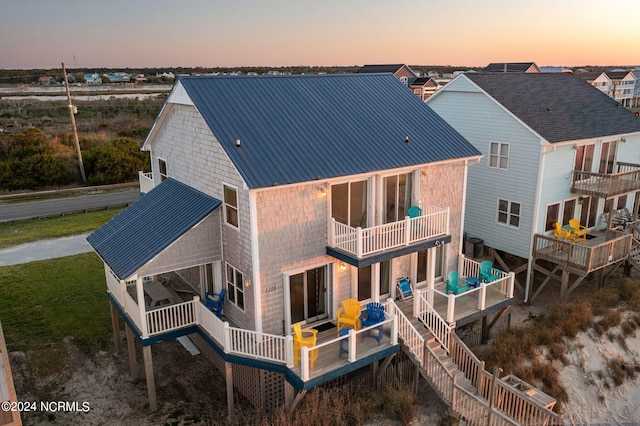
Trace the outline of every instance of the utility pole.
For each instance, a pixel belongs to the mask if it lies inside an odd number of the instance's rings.
[[[73,129],[76,149],[78,157],[81,176],[83,184],[86,184],[86,179],[84,167],[79,141],[75,119],[75,114],[77,110],[72,103],[66,69],[64,63],[62,63],[62,67],[64,78],[70,116]]]

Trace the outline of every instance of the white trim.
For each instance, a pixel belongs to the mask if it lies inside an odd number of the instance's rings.
[[[496,224],[508,227],[514,229],[521,229],[520,223],[522,219],[522,209],[523,203],[521,202],[498,197],[496,204],[496,217],[495,215]],[[511,208],[512,204],[519,204],[520,208],[520,212],[517,216],[519,219],[518,226],[510,225],[510,219],[512,215]],[[499,216],[501,211],[499,209],[500,205],[500,201],[504,201],[508,202],[507,219],[506,223],[499,221]]]
[[[225,261],[224,264],[223,284],[227,290],[227,301],[241,311],[246,313],[246,291],[244,287],[244,282],[246,279],[245,273],[239,269],[229,262]],[[233,270],[234,274],[233,278],[234,292],[234,301],[232,301],[230,296],[230,292],[227,286],[228,282],[227,270],[227,266],[230,266]],[[241,292],[243,297],[243,307],[240,307],[237,302],[237,291],[238,283],[234,280],[236,280],[236,272],[242,273],[242,282],[238,284],[242,290]]]
[[[259,243],[259,239],[257,217],[257,203],[255,191],[249,191],[249,208],[250,230],[252,265],[252,289],[254,301],[254,314],[255,328],[258,333],[261,333],[263,329],[262,294],[262,287],[260,279]]]
[[[240,200],[238,188],[237,186],[222,181],[222,205],[223,209],[222,216],[222,222],[227,226],[235,230],[240,230],[240,224],[241,220],[240,211]],[[236,194],[236,201],[237,205],[235,207],[237,214],[237,226],[234,225],[228,222],[227,217],[227,205],[225,194],[225,187],[234,190]],[[230,203],[229,206],[234,207],[230,205]]]
[[[510,161],[511,151],[510,143],[506,142],[496,141],[489,141],[489,148],[487,152],[487,167],[494,170],[507,171],[509,170],[509,165]],[[508,147],[508,152],[506,156],[507,162],[507,167],[503,168],[500,164],[503,157],[501,153],[501,149],[504,144]],[[491,152],[491,148],[492,144],[498,144],[498,154],[494,155]],[[491,166],[491,160],[492,156],[495,156],[497,159],[497,166]]]

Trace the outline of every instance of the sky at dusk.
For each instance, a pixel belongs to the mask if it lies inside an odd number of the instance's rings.
[[[0,0],[0,69],[58,68],[63,61],[68,68],[168,67],[313,66],[360,66],[365,64],[398,63],[423,65],[485,66],[491,62],[536,62],[539,66],[622,65],[640,65],[640,0],[539,0],[531,2],[504,0],[409,1],[405,0],[243,0]]]

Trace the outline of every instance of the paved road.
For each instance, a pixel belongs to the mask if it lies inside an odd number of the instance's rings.
[[[21,264],[39,260],[69,256],[92,251],[93,249],[86,240],[89,233],[85,233],[79,235],[46,240],[42,240],[10,247],[5,249],[0,249],[0,267],[10,265]]]
[[[139,198],[139,187],[120,191],[64,198],[9,204],[0,204],[0,222],[38,217],[53,216],[68,213],[112,207],[129,205]]]

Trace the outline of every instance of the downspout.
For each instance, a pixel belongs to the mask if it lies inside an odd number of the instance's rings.
[[[255,331],[261,333],[263,329],[262,318],[262,291],[260,279],[259,245],[257,218],[257,207],[256,194],[255,190],[249,190],[249,204],[251,245],[252,267],[253,283],[252,283],[254,299],[255,325]]]
[[[524,303],[529,303],[528,299],[529,295],[532,265],[532,259],[531,254],[533,251],[534,238],[536,229],[538,224],[540,200],[542,188],[542,182],[545,159],[546,154],[555,151],[555,145],[551,145],[551,150],[546,150],[545,148],[550,145],[544,145],[541,145],[541,153],[539,163],[539,167],[536,186],[534,205],[534,213],[532,223],[532,231],[530,234],[530,250],[527,263],[527,272],[525,290]]]
[[[462,254],[464,241],[464,229],[466,210],[466,198],[468,178],[468,171],[469,167],[476,165],[481,161],[481,157],[471,159],[465,159],[465,165],[463,181],[462,200],[461,212],[464,212],[461,215],[460,233],[459,240],[460,254]]]

